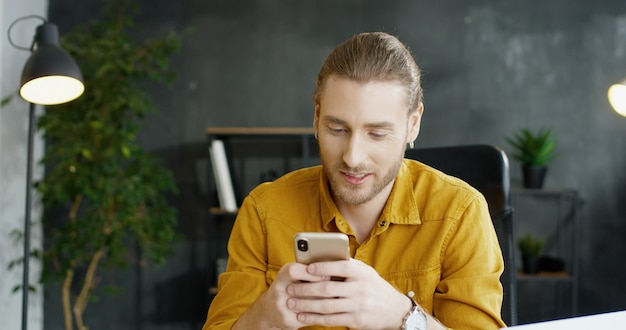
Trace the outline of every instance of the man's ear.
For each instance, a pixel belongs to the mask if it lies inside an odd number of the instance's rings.
[[[314,117],[313,122],[313,126],[316,132],[318,129],[319,118],[320,112],[320,108],[319,104],[315,104]]]
[[[423,103],[420,102],[416,110],[412,112],[409,116],[408,121],[408,126],[407,143],[414,141],[418,137],[420,129],[421,124],[421,120],[424,108]]]

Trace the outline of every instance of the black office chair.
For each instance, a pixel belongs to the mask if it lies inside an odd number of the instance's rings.
[[[508,159],[504,151],[496,147],[488,145],[464,145],[462,146],[452,146],[416,149],[410,149],[406,151],[406,158],[414,159],[440,170],[447,174],[460,178],[481,192],[485,197],[488,204],[490,214],[497,234],[504,258],[505,269],[501,279],[504,290],[504,295],[502,309],[502,318],[509,325],[517,324],[515,250],[512,216],[512,209],[510,199],[510,184]]]

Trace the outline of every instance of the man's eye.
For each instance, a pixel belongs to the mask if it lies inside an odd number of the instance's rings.
[[[332,132],[330,133],[337,134],[342,134],[346,132],[347,132],[347,130],[343,128],[334,128],[330,127],[329,130]]]
[[[385,138],[387,135],[387,133],[373,132],[371,132],[370,135],[371,136],[374,138],[378,139]]]

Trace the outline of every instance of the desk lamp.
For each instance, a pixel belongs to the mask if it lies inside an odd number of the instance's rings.
[[[79,97],[84,92],[84,84],[80,69],[69,54],[60,47],[58,30],[55,24],[48,23],[46,19],[40,16],[33,15],[20,18],[13,22],[9,28],[9,41],[16,48],[30,51],[31,55],[24,66],[21,77],[20,96],[30,104],[28,133],[26,195],[24,229],[24,250],[22,292],[22,329],[27,330],[29,279],[30,231],[31,213],[33,150],[34,135],[36,130],[35,123],[35,104],[44,105],[54,105],[69,102]],[[20,20],[36,18],[45,22],[37,27],[32,44],[30,48],[19,47],[12,42],[10,32],[13,26]]]

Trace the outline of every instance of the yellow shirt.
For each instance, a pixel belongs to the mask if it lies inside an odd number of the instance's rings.
[[[268,289],[282,265],[294,261],[293,236],[300,231],[314,231],[343,232],[349,235],[352,257],[370,265],[386,280],[403,293],[414,291],[416,301],[449,328],[464,329],[497,329],[504,326],[500,314],[503,291],[499,281],[504,265],[500,248],[484,197],[468,184],[416,161],[405,159],[402,165],[389,198],[378,221],[369,238],[360,244],[356,240],[350,227],[336,207],[329,192],[328,181],[320,166],[297,170],[271,183],[264,183],[253,190],[245,199],[238,214],[228,244],[229,260],[226,272],[219,277],[218,292],[209,309],[208,317],[203,329],[230,329],[241,314]],[[323,327],[309,327],[306,329],[323,329]]]

